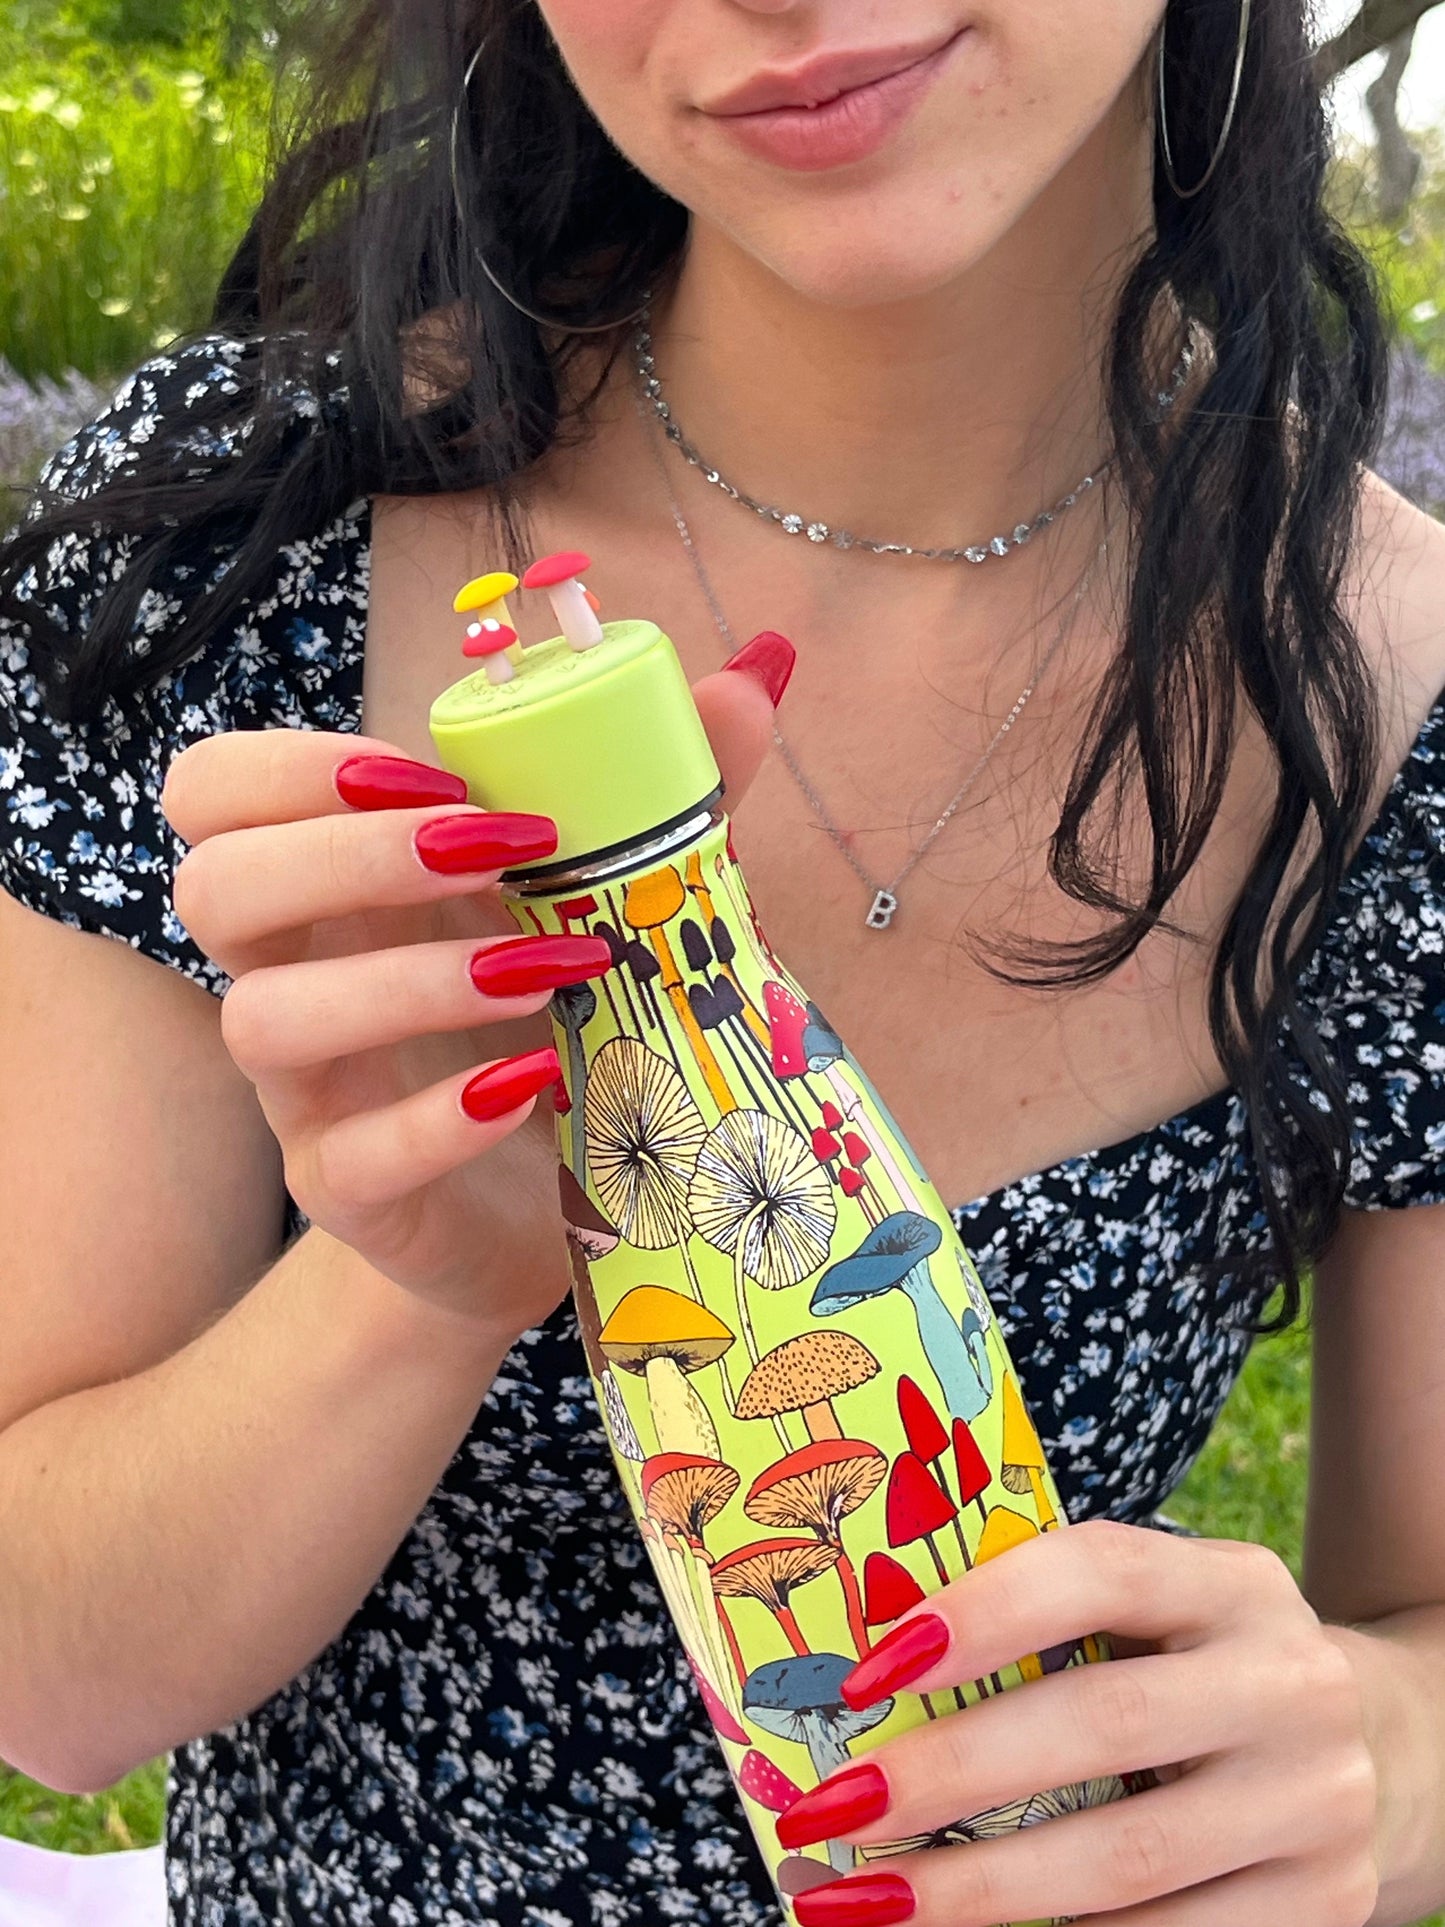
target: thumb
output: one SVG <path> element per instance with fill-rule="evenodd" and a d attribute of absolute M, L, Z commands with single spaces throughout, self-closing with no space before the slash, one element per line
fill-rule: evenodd
<path fill-rule="evenodd" d="M 763 630 L 730 658 L 721 670 L 693 684 L 693 694 L 722 776 L 729 810 L 736 809 L 771 746 L 774 714 L 793 670 L 796 654 L 792 644 L 778 633 Z"/>

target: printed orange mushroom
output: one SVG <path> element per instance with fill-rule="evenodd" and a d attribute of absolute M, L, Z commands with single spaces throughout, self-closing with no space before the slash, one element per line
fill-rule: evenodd
<path fill-rule="evenodd" d="M 556 552 L 534 561 L 522 577 L 522 587 L 527 590 L 544 589 L 547 593 L 562 634 L 573 650 L 580 653 L 601 642 L 604 634 L 595 614 L 596 605 L 578 578 L 591 566 L 591 559 L 582 552 Z"/>
<path fill-rule="evenodd" d="M 737 1470 L 716 1458 L 669 1451 L 646 1460 L 642 1470 L 642 1496 L 645 1509 L 655 1522 L 680 1534 L 693 1548 L 705 1550 L 704 1535 L 706 1527 L 724 1508 L 741 1483 Z"/>
<path fill-rule="evenodd" d="M 712 1458 L 719 1457 L 717 1434 L 706 1406 L 687 1382 L 688 1376 L 719 1360 L 735 1341 L 733 1333 L 706 1307 L 666 1286 L 644 1285 L 633 1288 L 621 1299 L 599 1335 L 597 1344 L 608 1363 L 645 1378 L 660 1451 L 693 1451 Z"/>
<path fill-rule="evenodd" d="M 712 1587 L 722 1598 L 750 1597 L 764 1604 L 773 1614 L 795 1654 L 804 1656 L 810 1652 L 789 1603 L 793 1592 L 837 1563 L 838 1548 L 816 1538 L 780 1537 L 743 1546 L 717 1560 L 712 1567 Z"/>
<path fill-rule="evenodd" d="M 824 1440 L 813 1442 L 766 1469 L 753 1482 L 743 1500 L 743 1510 L 756 1524 L 777 1529 L 810 1530 L 837 1551 L 836 1571 L 843 1595 L 850 1632 L 860 1657 L 870 1650 L 857 1574 L 842 1542 L 841 1521 L 862 1506 L 881 1484 L 888 1464 L 879 1448 L 860 1440 Z"/>
<path fill-rule="evenodd" d="M 832 1401 L 871 1380 L 880 1370 L 878 1360 L 867 1347 L 844 1331 L 808 1331 L 773 1348 L 754 1367 L 742 1385 L 735 1408 L 738 1419 L 772 1419 L 786 1450 L 792 1448 L 782 1422 L 785 1413 L 799 1412 L 809 1440 L 841 1440 L 844 1436 Z"/>
<path fill-rule="evenodd" d="M 1018 1497 L 1033 1494 L 1041 1530 L 1046 1532 L 1059 1524 L 1058 1516 L 1045 1487 L 1046 1462 L 1037 1432 L 1028 1416 L 1018 1389 L 1011 1375 L 1005 1374 L 1003 1391 L 1003 1437 L 1000 1479 L 1006 1490 Z"/>

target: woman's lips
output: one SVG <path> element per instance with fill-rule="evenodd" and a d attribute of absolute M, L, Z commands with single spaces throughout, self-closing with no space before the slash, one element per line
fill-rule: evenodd
<path fill-rule="evenodd" d="M 709 116 L 727 133 L 760 158 L 797 171 L 820 171 L 860 161 L 877 151 L 902 124 L 970 29 L 965 28 L 932 54 L 879 79 L 847 90 L 822 106 L 788 107 L 740 114 Z"/>

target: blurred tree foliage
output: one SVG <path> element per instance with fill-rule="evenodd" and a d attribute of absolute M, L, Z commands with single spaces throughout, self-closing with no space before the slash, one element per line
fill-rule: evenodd
<path fill-rule="evenodd" d="M 236 66 L 254 51 L 272 46 L 278 33 L 300 9 L 300 0 L 9 0 L 6 8 L 8 33 L 19 35 L 38 51 L 52 48 L 58 55 L 89 43 L 118 50 L 176 50 L 204 42 L 217 48 L 225 65 Z"/>

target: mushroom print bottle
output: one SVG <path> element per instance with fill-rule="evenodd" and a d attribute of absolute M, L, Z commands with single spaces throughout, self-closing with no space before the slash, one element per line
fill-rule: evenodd
<path fill-rule="evenodd" d="M 548 812 L 560 831 L 555 858 L 503 878 L 504 897 L 523 932 L 601 936 L 613 960 L 604 977 L 556 993 L 551 1008 L 566 1083 L 556 1096 L 562 1206 L 581 1335 L 615 1462 L 703 1699 L 782 1901 L 884 1853 L 998 1834 L 1132 1790 L 1117 1779 L 1039 1792 L 921 1839 L 858 1851 L 840 1841 L 785 1854 L 774 1821 L 791 1800 L 885 1737 L 1047 1672 L 1108 1657 L 1101 1639 L 1035 1655 L 949 1693 L 901 1694 L 858 1713 L 842 1702 L 840 1681 L 898 1614 L 964 1571 L 1066 1522 L 986 1295 L 945 1209 L 878 1095 L 826 1018 L 770 950 L 735 859 L 716 766 L 673 645 L 650 621 L 599 622 L 579 554 L 538 561 L 520 585 L 550 595 L 562 634 L 524 650 L 499 599 L 516 580 L 496 573 L 462 589 L 455 606 L 472 617 L 464 648 L 485 664 L 439 696 L 429 718 L 439 758 L 483 808 Z"/>

